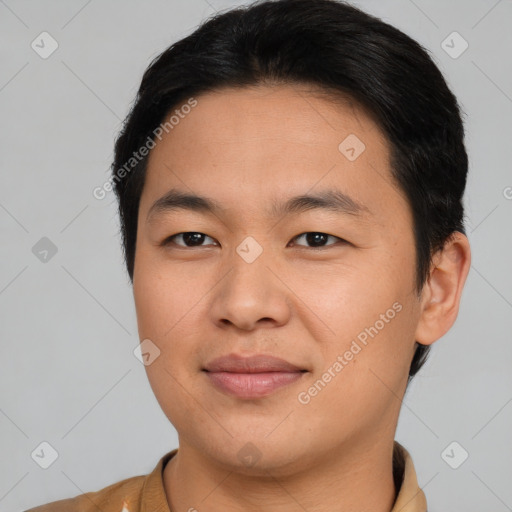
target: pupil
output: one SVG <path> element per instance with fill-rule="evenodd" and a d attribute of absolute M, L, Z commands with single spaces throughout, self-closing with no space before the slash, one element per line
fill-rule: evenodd
<path fill-rule="evenodd" d="M 326 235 L 321 233 L 308 233 L 307 236 L 307 242 L 313 245 L 318 244 L 322 244 L 320 243 L 325 242 L 325 239 Z"/>
<path fill-rule="evenodd" d="M 188 244 L 189 240 L 193 244 L 195 243 L 193 242 L 201 243 L 204 235 L 200 233 L 195 233 L 191 232 L 193 233 L 187 233 L 183 235 L 186 244 Z"/>

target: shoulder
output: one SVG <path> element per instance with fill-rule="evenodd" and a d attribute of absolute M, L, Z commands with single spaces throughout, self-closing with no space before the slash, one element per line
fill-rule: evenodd
<path fill-rule="evenodd" d="M 81 494 L 71 498 L 64 499 L 39 506 L 30 509 L 24 512 L 96 512 L 100 510 L 103 512 L 122 512 L 125 505 L 127 511 L 132 512 L 138 511 L 140 505 L 142 490 L 148 475 L 142 475 L 129 478 L 110 485 L 98 491 Z"/>
<path fill-rule="evenodd" d="M 178 452 L 176 448 L 162 456 L 154 468 L 149 474 L 134 476 L 110 485 L 98 491 L 84 493 L 74 497 L 52 502 L 24 511 L 25 512 L 138 512 L 142 510 L 158 510 L 164 512 L 169 512 L 163 481 L 163 470 L 167 462 Z"/>

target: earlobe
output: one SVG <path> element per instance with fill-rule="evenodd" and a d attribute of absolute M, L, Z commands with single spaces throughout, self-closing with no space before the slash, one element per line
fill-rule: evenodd
<path fill-rule="evenodd" d="M 469 270 L 471 262 L 471 254 L 469 242 L 466 236 L 459 232 L 454 232 L 442 248 L 433 256 L 430 274 L 421 294 L 420 316 L 414 339 L 419 343 L 425 345 L 430 345 L 440 338 L 452 327 L 458 313 L 462 292 Z"/>

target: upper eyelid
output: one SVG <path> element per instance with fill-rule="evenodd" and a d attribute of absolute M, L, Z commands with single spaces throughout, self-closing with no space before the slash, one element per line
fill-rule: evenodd
<path fill-rule="evenodd" d="M 216 241 L 217 242 L 214 238 L 202 232 L 198 232 L 192 231 L 190 232 L 180 232 L 173 235 L 167 237 L 163 240 L 162 244 L 165 244 L 169 242 L 176 237 L 180 236 L 178 235 L 183 235 L 188 233 L 192 233 L 196 234 L 197 233 L 202 234 L 209 238 Z M 181 246 L 183 247 L 187 247 L 188 246 Z M 193 247 L 188 247 L 190 248 L 192 248 Z M 202 246 L 197 246 L 200 247 Z"/>
<path fill-rule="evenodd" d="M 315 231 L 311 231 L 307 232 L 304 232 L 299 234 L 295 236 L 292 240 L 294 240 L 310 233 L 314 233 L 318 234 L 327 235 L 328 237 L 332 237 L 336 239 L 342 241 L 346 241 L 342 238 L 328 233 Z M 327 247 L 334 244 L 329 244 L 325 246 L 322 247 Z M 317 248 L 323 248 L 321 247 L 316 247 Z M 315 248 L 315 247 L 311 247 L 311 248 Z"/>

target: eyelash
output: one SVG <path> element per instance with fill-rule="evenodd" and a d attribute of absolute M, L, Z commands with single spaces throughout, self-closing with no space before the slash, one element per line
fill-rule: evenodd
<path fill-rule="evenodd" d="M 204 235 L 209 238 L 212 238 L 200 232 L 181 232 L 170 236 L 163 240 L 163 241 L 160 245 L 164 246 L 168 246 L 172 244 L 179 247 L 183 249 L 192 249 L 200 247 L 205 247 L 200 245 L 196 246 L 189 246 L 177 244 L 173 241 L 174 238 L 185 234 L 197 234 Z M 350 243 L 345 240 L 339 237 L 325 233 L 321 232 L 304 232 L 294 237 L 292 240 L 296 240 L 298 238 L 308 234 L 325 235 L 329 237 L 337 239 L 341 243 L 345 244 Z M 316 247 L 304 246 L 298 246 L 300 247 L 307 248 L 315 250 L 322 250 L 336 245 L 338 244 L 328 244 L 330 245 Z"/>

